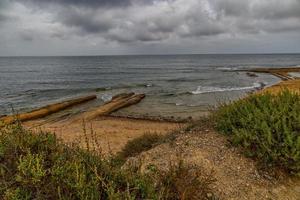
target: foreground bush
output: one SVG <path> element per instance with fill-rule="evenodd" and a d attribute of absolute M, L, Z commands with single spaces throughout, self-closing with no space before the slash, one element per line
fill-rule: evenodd
<path fill-rule="evenodd" d="M 150 134 L 145 134 L 128 142 L 119 154 L 118 156 L 121 158 L 126 159 L 126 158 L 135 156 L 139 154 L 144 151 L 146 151 L 152 148 L 156 145 L 164 141 L 167 136 L 161 135 L 154 133 L 148 133 Z"/>
<path fill-rule="evenodd" d="M 300 173 L 300 96 L 286 90 L 276 96 L 268 93 L 260 95 L 252 95 L 248 98 L 237 101 L 230 104 L 224 105 L 216 112 L 216 124 L 219 131 L 231 136 L 230 139 L 234 145 L 242 146 L 244 149 L 246 154 L 250 156 L 259 158 L 262 161 L 270 165 L 276 165 L 297 173 Z"/>
<path fill-rule="evenodd" d="M 91 200 L 108 199 L 131 199 L 172 199 L 188 199 L 182 198 L 183 192 L 188 194 L 191 198 L 194 194 L 186 192 L 185 188 L 191 188 L 191 185 L 187 185 L 174 192 L 176 189 L 168 180 L 176 180 L 180 173 L 174 173 L 174 169 L 162 175 L 157 175 L 162 173 L 158 171 L 148 174 L 141 174 L 138 169 L 131 167 L 124 169 L 112 162 L 115 159 L 105 159 L 100 155 L 93 152 L 84 151 L 75 145 L 71 146 L 65 145 L 58 141 L 54 134 L 42 133 L 34 134 L 17 125 L 4 128 L 0 130 L 0 199 L 25 199 L 87 199 Z M 208 190 L 210 182 L 201 181 L 211 179 L 201 179 L 196 175 L 191 174 L 194 182 L 203 195 Z M 188 173 L 189 169 L 181 166 L 178 166 L 178 172 L 185 171 Z M 205 194 L 200 199 L 206 199 Z M 203 187 L 198 186 L 203 182 Z"/>

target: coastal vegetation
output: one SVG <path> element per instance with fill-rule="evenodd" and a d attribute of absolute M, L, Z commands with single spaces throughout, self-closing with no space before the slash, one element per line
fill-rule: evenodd
<path fill-rule="evenodd" d="M 14 199 L 105 199 L 178 199 L 207 199 L 206 194 L 211 194 L 209 188 L 210 184 L 214 181 L 211 177 L 202 175 L 201 172 L 192 169 L 179 160 L 177 164 L 172 166 L 166 171 L 161 171 L 153 166 L 149 166 L 149 173 L 141 173 L 137 167 L 130 166 L 123 168 L 115 159 L 117 158 L 105 157 L 97 152 L 85 150 L 74 144 L 64 144 L 53 134 L 44 132 L 34 133 L 24 128 L 19 124 L 4 127 L 0 131 L 0 198 L 9 200 Z M 147 140 L 152 141 L 156 141 L 158 137 L 154 135 L 149 137 Z"/>
<path fill-rule="evenodd" d="M 146 151 L 154 147 L 159 144 L 161 144 L 165 140 L 167 136 L 158 134 L 156 133 L 147 133 L 149 134 L 145 134 L 139 137 L 127 142 L 127 143 L 120 153 L 118 155 L 120 159 L 125 159 L 129 157 L 137 156 L 139 154 L 144 151 Z"/>
<path fill-rule="evenodd" d="M 217 130 L 229 136 L 230 140 L 232 144 L 243 148 L 244 153 L 248 156 L 257 158 L 262 163 L 268 166 L 276 166 L 287 170 L 293 173 L 300 173 L 300 95 L 287 90 L 285 90 L 275 95 L 270 93 L 256 94 L 250 95 L 249 97 L 227 104 L 222 105 L 215 113 L 216 126 Z"/>

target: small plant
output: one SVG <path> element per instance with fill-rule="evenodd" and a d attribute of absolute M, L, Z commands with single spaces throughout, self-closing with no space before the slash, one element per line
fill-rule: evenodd
<path fill-rule="evenodd" d="M 215 113 L 216 121 L 216 128 L 220 131 L 230 136 L 230 141 L 234 144 L 244 148 L 246 155 L 259 158 L 264 163 L 270 165 L 274 165 L 282 167 L 292 172 L 300 173 L 300 98 L 299 94 L 293 93 L 287 90 L 286 90 L 276 95 L 268 93 L 257 95 L 252 95 L 245 99 L 239 100 L 230 104 L 222 105 L 219 110 Z"/>
<path fill-rule="evenodd" d="M 165 135 L 161 135 L 154 133 L 149 133 L 143 135 L 128 142 L 119 154 L 120 157 L 125 158 L 132 157 L 137 155 L 144 151 L 146 151 L 152 148 L 156 145 L 161 143 L 165 140 L 166 136 Z"/>
<path fill-rule="evenodd" d="M 17 169 L 18 171 L 16 179 L 19 182 L 23 184 L 34 184 L 34 185 L 38 184 L 44 180 L 41 179 L 45 178 L 46 174 L 46 170 L 44 168 L 44 160 L 43 155 L 39 154 L 31 154 L 30 151 L 27 155 L 21 156 L 20 155 L 19 162 Z"/>
<path fill-rule="evenodd" d="M 210 187 L 215 181 L 212 174 L 206 174 L 201 170 L 198 167 L 185 165 L 181 160 L 175 165 L 173 164 L 168 171 L 164 172 L 160 172 L 160 187 L 164 188 L 167 195 L 167 199 L 180 200 L 198 200 L 211 199 L 213 198 L 213 194 Z"/>

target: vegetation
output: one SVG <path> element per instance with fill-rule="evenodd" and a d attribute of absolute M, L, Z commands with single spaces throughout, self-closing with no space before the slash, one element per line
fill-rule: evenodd
<path fill-rule="evenodd" d="M 144 151 L 146 151 L 154 147 L 155 145 L 159 144 L 165 140 L 166 136 L 157 134 L 158 133 L 149 133 L 143 135 L 128 142 L 119 154 L 119 157 L 122 158 L 126 159 L 126 158 L 135 156 L 139 154 Z"/>
<path fill-rule="evenodd" d="M 122 167 L 114 162 L 109 158 L 105 158 L 101 155 L 93 151 L 87 151 L 80 148 L 76 145 L 66 145 L 60 142 L 53 134 L 41 132 L 35 133 L 25 130 L 19 125 L 13 125 L 0 129 L 0 199 L 4 199 L 8 200 L 15 199 L 97 199 L 167 199 L 208 199 L 206 194 L 210 192 L 209 187 L 213 181 L 210 177 L 194 171 L 181 163 L 170 168 L 169 171 L 163 172 L 151 166 L 150 172 L 142 174 L 138 168 L 134 167 Z"/>
<path fill-rule="evenodd" d="M 215 112 L 216 122 L 216 126 L 218 130 L 230 136 L 230 141 L 235 145 L 243 147 L 247 155 L 258 158 L 261 161 L 269 165 L 274 165 L 282 167 L 292 172 L 299 173 L 300 171 L 300 96 L 287 90 L 275 95 L 268 93 L 257 95 L 250 95 L 248 98 L 237 101 L 230 104 L 222 105 L 219 110 Z"/>
<path fill-rule="evenodd" d="M 174 200 L 178 199 L 183 200 L 189 200 L 214 199 L 218 199 L 212 192 L 210 188 L 211 184 L 216 181 L 213 177 L 213 174 L 206 174 L 196 167 L 192 166 L 187 166 L 183 164 L 184 163 L 180 161 L 178 165 L 171 165 L 170 170 L 164 173 L 159 173 L 160 177 L 157 178 L 160 179 L 160 183 L 162 187 L 166 188 L 166 195 L 167 199 Z"/>

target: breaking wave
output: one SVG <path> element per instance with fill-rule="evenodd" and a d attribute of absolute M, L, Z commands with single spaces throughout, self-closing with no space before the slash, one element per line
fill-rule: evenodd
<path fill-rule="evenodd" d="M 251 86 L 245 87 L 217 87 L 203 86 L 199 86 L 196 90 L 191 92 L 191 93 L 195 95 L 200 94 L 208 93 L 219 92 L 233 91 L 248 90 L 259 89 L 264 87 L 266 85 L 263 83 L 255 83 Z"/>

